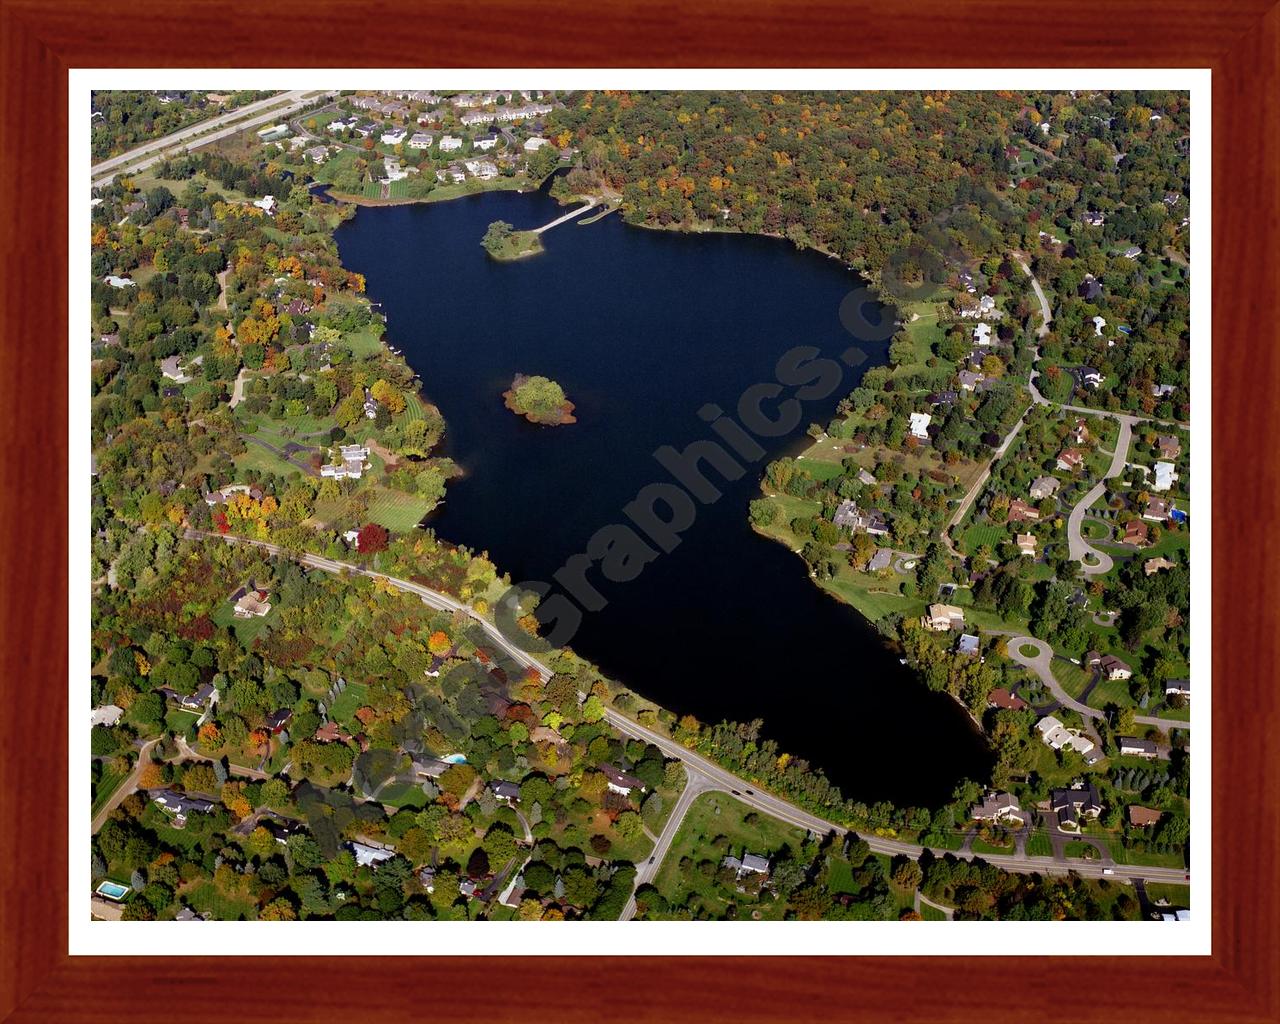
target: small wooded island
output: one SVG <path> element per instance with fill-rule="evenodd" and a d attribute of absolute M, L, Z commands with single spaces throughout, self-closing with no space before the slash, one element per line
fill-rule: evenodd
<path fill-rule="evenodd" d="M 504 261 L 520 259 L 544 251 L 539 234 L 535 231 L 515 231 L 510 223 L 499 220 L 490 224 L 482 240 L 482 244 L 489 256 L 495 259 Z"/>
<path fill-rule="evenodd" d="M 567 399 L 561 385 L 545 376 L 516 374 L 510 388 L 502 394 L 507 408 L 535 423 L 550 426 L 574 423 L 576 419 L 573 414 L 574 404 Z"/>

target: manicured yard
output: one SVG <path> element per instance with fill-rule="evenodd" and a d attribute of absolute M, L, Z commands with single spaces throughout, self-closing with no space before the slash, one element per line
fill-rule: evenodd
<path fill-rule="evenodd" d="M 1052 856 L 1052 844 L 1047 834 L 1037 831 L 1029 835 L 1026 845 L 1026 852 L 1028 856 Z"/>
<path fill-rule="evenodd" d="M 1120 840 L 1112 839 L 1108 845 L 1111 853 L 1117 864 L 1129 864 L 1160 867 L 1179 868 L 1185 867 L 1185 858 L 1183 852 L 1161 852 L 1151 851 L 1137 852 L 1124 846 Z"/>
<path fill-rule="evenodd" d="M 717 863 L 730 851 L 740 856 L 744 849 L 757 854 L 775 854 L 786 845 L 798 849 L 804 838 L 804 831 L 755 812 L 742 802 L 720 793 L 707 793 L 695 800 L 680 827 L 654 881 L 655 887 L 672 903 L 683 903 L 689 891 L 697 892 L 707 904 L 722 910 L 727 902 L 714 878 L 704 878 L 700 872 L 683 873 L 679 866 L 682 859 L 687 858 L 696 863 L 704 859 Z M 759 908 L 764 916 L 781 915 L 783 905 L 765 896 Z M 723 835 L 728 842 L 724 852 L 714 846 L 712 841 Z"/>
<path fill-rule="evenodd" d="M 215 624 L 223 628 L 232 628 L 241 642 L 247 646 L 264 631 L 279 620 L 279 608 L 274 602 L 271 609 L 266 616 L 257 616 L 247 619 L 237 618 L 234 613 L 234 608 L 230 601 L 220 602 L 210 617 Z"/>
<path fill-rule="evenodd" d="M 993 554 L 998 546 L 1011 540 L 1012 536 L 1007 526 L 999 526 L 987 523 L 972 524 L 964 530 L 960 538 L 959 548 L 969 555 L 976 551 L 978 547 L 985 545 L 992 549 Z"/>
<path fill-rule="evenodd" d="M 368 511 L 369 519 L 385 527 L 395 533 L 406 533 L 416 528 L 425 515 L 435 507 L 435 501 L 381 487 L 376 487 L 371 494 Z"/>
<path fill-rule="evenodd" d="M 96 814 L 103 807 L 127 776 L 127 773 L 119 773 L 107 767 L 103 772 L 94 791 L 94 796 L 91 808 L 91 815 Z"/>
<path fill-rule="evenodd" d="M 1092 673 L 1064 658 L 1055 657 L 1051 664 L 1052 670 L 1055 677 L 1073 698 L 1078 699 L 1091 678 Z"/>
<path fill-rule="evenodd" d="M 366 704 L 368 690 L 368 686 L 363 683 L 354 682 L 348 684 L 341 694 L 336 698 L 328 709 L 330 718 L 349 729 L 359 729 L 363 727 L 354 719 L 355 711 Z"/>
<path fill-rule="evenodd" d="M 943 921 L 947 920 L 946 915 L 942 912 L 929 904 L 921 901 L 919 911 L 923 920 L 930 921 Z"/>

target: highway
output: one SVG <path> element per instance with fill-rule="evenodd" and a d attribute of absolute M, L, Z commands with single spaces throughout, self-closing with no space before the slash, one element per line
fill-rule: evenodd
<path fill-rule="evenodd" d="M 147 142 L 127 152 L 102 161 L 91 167 L 92 185 L 97 187 L 109 184 L 117 174 L 141 171 L 162 159 L 174 148 L 194 149 L 244 130 L 283 120 L 319 99 L 335 96 L 337 91 L 294 90 L 278 94 L 196 123 L 158 139 Z"/>
<path fill-rule="evenodd" d="M 605 719 L 622 734 L 651 743 L 669 757 L 683 761 L 688 775 L 685 793 L 717 791 L 730 793 L 752 808 L 820 835 L 848 832 L 847 828 L 812 814 L 790 802 L 756 788 L 759 784 L 739 777 L 674 740 L 610 708 L 605 711 Z M 262 548 L 276 556 L 292 558 L 304 565 L 336 573 L 346 572 L 385 580 L 400 589 L 418 595 L 431 607 L 466 614 L 484 629 L 492 641 L 520 664 L 535 669 L 547 680 L 553 673 L 542 663 L 511 643 L 497 628 L 459 600 L 416 583 L 310 553 L 293 554 L 269 542 L 219 535 L 188 529 L 184 533 L 190 539 L 220 539 L 231 544 L 247 544 Z M 1073 872 L 1085 877 L 1101 877 L 1106 869 L 1102 863 L 1077 860 L 1060 862 L 1048 857 L 984 854 L 981 859 L 1010 872 L 1064 875 Z M 1189 881 L 1190 873 L 1181 869 L 1141 866 L 1125 866 L 1117 870 L 1125 878 L 1184 884 Z M 926 847 L 874 835 L 858 833 L 876 853 L 918 857 Z M 673 836 L 684 813 L 677 805 L 660 837 Z M 938 857 L 950 852 L 959 858 L 972 859 L 972 853 L 932 849 Z M 637 884 L 643 878 L 638 869 Z M 654 869 L 662 862 L 657 858 Z"/>

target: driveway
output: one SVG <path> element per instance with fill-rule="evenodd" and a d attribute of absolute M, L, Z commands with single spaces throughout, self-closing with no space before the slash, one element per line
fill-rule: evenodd
<path fill-rule="evenodd" d="M 1110 571 L 1114 564 L 1111 556 L 1095 548 L 1086 541 L 1082 534 L 1082 525 L 1087 511 L 1106 491 L 1106 481 L 1117 476 L 1123 471 L 1131 442 L 1134 418 L 1124 415 L 1116 415 L 1120 425 L 1117 443 L 1108 469 L 1101 480 L 1091 488 L 1071 510 L 1067 523 L 1069 558 L 1080 562 L 1085 575 L 1101 575 Z"/>

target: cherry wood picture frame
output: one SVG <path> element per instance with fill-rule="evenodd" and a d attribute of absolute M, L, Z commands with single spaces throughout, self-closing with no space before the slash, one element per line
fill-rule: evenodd
<path fill-rule="evenodd" d="M 427 1015 L 461 1021 L 750 1021 L 836 1019 L 912 1021 L 1159 1019 L 1164 1022 L 1280 1021 L 1279 758 L 1267 743 L 1276 733 L 1280 621 L 1273 526 L 1280 503 L 1280 348 L 1276 347 L 1280 278 L 1280 7 L 1269 0 L 1138 0 L 1132 3 L 929 0 L 834 3 L 829 0 L 739 1 L 731 7 L 644 2 L 591 4 L 568 0 L 462 4 L 283 0 L 265 7 L 241 1 L 145 0 L 113 7 L 85 0 L 0 0 L 0 53 L 4 77 L 0 116 L 1 364 L 0 574 L 0 1020 L 14 1022 L 401 1021 Z M 1212 68 L 1214 320 L 1213 324 L 1214 608 L 1213 651 L 1213 953 L 1207 957 L 1045 957 L 570 958 L 254 957 L 70 957 L 67 952 L 67 685 L 67 627 L 67 376 L 69 352 L 67 340 L 67 71 L 72 67 L 483 66 L 521 67 L 1205 67 Z"/>

